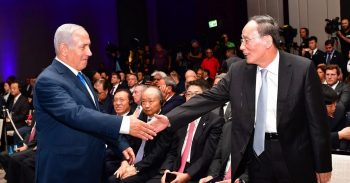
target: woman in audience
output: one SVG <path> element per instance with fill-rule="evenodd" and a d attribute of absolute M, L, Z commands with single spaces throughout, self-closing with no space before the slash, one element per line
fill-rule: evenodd
<path fill-rule="evenodd" d="M 326 69 L 326 65 L 324 64 L 319 64 L 317 67 L 317 72 L 319 77 L 322 84 L 326 84 L 325 77 Z"/>

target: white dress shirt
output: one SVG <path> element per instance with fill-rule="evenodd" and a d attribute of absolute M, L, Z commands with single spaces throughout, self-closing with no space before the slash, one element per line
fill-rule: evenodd
<path fill-rule="evenodd" d="M 266 119 L 265 132 L 272 133 L 277 132 L 277 104 L 278 84 L 279 62 L 279 52 L 277 52 L 277 54 L 273 61 L 265 68 L 257 67 L 256 80 L 255 107 L 255 111 L 257 111 L 257 103 L 260 90 L 262 82 L 261 78 L 261 74 L 260 70 L 265 69 L 268 71 L 267 74 L 267 86 L 268 90 L 267 93 L 267 112 Z M 255 121 L 256 119 L 256 112 L 255 114 Z"/>

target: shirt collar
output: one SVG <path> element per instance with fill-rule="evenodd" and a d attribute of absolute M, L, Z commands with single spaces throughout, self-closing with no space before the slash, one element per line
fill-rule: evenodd
<path fill-rule="evenodd" d="M 64 65 L 70 70 L 77 76 L 79 71 L 70 66 L 61 60 L 57 57 L 55 59 Z"/>
<path fill-rule="evenodd" d="M 275 75 L 278 75 L 279 61 L 280 55 L 278 50 L 276 56 L 273 60 L 269 65 L 265 68 L 269 73 L 271 73 Z M 262 68 L 258 66 L 258 71 L 263 70 L 261 69 L 265 69 L 263 68 Z"/>

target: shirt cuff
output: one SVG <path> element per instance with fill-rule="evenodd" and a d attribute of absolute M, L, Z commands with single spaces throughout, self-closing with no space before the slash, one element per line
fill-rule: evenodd
<path fill-rule="evenodd" d="M 130 116 L 124 116 L 122 120 L 122 123 L 121 124 L 119 133 L 122 134 L 129 134 L 130 130 Z"/>

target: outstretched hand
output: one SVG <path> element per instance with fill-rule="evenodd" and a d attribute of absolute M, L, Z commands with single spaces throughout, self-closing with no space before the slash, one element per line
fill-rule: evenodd
<path fill-rule="evenodd" d="M 156 132 L 157 132 L 154 128 L 154 127 L 144 122 L 143 122 L 135 117 L 136 116 L 131 115 L 130 118 L 130 128 L 129 135 L 145 140 L 152 140 L 155 135 L 156 137 Z"/>
<path fill-rule="evenodd" d="M 150 122 L 147 123 L 152 126 L 152 127 L 155 131 L 157 133 L 161 132 L 163 130 L 168 127 L 170 123 L 167 117 L 163 115 L 156 115 L 156 113 Z"/>

